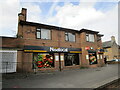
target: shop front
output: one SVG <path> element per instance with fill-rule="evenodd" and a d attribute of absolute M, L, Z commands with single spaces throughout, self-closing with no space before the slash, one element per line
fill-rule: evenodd
<path fill-rule="evenodd" d="M 103 58 L 104 60 L 103 56 L 104 50 L 99 48 L 97 49 L 96 49 L 92 47 L 85 47 L 86 51 L 86 62 L 89 68 L 90 67 L 96 67 L 104 65 L 104 64 L 103 60 L 104 62 Z"/>
<path fill-rule="evenodd" d="M 65 68 L 70 66 L 73 67 L 80 65 L 80 55 L 82 51 L 81 48 L 71 48 L 59 47 L 55 47 L 39 46 L 25 46 L 24 48 L 24 52 L 27 53 L 32 53 L 33 55 L 33 57 L 31 61 L 32 61 L 32 69 L 43 70 L 59 70 L 61 71 L 62 69 L 66 69 Z"/>

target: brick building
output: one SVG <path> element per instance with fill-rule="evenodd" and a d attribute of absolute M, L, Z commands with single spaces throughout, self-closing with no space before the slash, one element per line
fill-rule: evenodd
<path fill-rule="evenodd" d="M 119 59 L 120 55 L 119 57 L 120 53 L 119 55 L 120 52 L 119 45 L 117 44 L 114 36 L 111 36 L 111 40 L 110 41 L 106 41 L 102 43 L 104 44 L 102 45 L 105 52 L 104 53 L 104 57 L 106 57 L 107 61 L 110 61 L 114 59 Z"/>
<path fill-rule="evenodd" d="M 19 19 L 18 26 L 18 33 L 16 38 L 4 37 L 2 37 L 2 45 L 1 47 L 5 50 L 16 50 L 17 52 L 17 71 L 26 71 L 31 72 L 35 70 L 33 69 L 42 70 L 60 70 L 72 68 L 89 67 L 93 67 L 102 66 L 104 65 L 103 54 L 102 44 L 101 37 L 104 36 L 98 33 L 100 32 L 85 29 L 77 30 L 70 29 L 66 28 L 48 25 L 43 24 L 39 23 L 32 22 L 26 21 L 27 11 L 27 9 L 23 8 L 22 7 L 21 13 L 18 14 Z"/>

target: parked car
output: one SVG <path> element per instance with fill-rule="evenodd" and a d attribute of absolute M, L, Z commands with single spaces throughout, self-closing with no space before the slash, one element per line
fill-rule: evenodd
<path fill-rule="evenodd" d="M 110 61 L 115 62 L 119 62 L 120 60 L 120 59 L 113 59 Z"/>

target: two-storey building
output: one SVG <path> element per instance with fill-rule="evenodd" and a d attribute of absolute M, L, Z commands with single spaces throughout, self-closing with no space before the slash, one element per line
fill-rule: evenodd
<path fill-rule="evenodd" d="M 85 29 L 77 30 L 70 29 L 61 27 L 48 25 L 44 24 L 26 21 L 27 11 L 27 9 L 23 8 L 22 7 L 21 13 L 18 14 L 19 19 L 18 22 L 18 33 L 16 38 L 2 38 L 3 42 L 2 47 L 4 48 L 2 49 L 15 48 L 17 49 L 17 62 L 18 62 L 16 66 L 18 71 L 22 70 L 23 71 L 28 71 L 30 72 L 36 70 L 34 69 L 41 70 L 61 70 L 71 68 L 90 67 L 95 67 L 104 65 L 103 54 L 103 52 L 101 38 L 104 35 L 99 34 L 99 32 Z"/>
<path fill-rule="evenodd" d="M 111 40 L 109 41 L 102 42 L 104 43 L 102 45 L 105 52 L 104 51 L 104 56 L 108 62 L 109 61 L 110 61 L 114 59 L 119 59 L 119 54 L 120 56 L 119 51 L 120 53 L 119 45 L 117 44 L 114 36 L 111 36 Z"/>

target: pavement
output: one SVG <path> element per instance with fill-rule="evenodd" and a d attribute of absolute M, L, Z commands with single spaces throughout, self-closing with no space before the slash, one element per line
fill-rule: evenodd
<path fill-rule="evenodd" d="M 91 89 L 99 87 L 116 79 L 118 79 L 118 64 L 110 64 L 102 67 L 81 69 L 65 70 L 61 71 L 49 72 L 38 72 L 35 74 L 31 73 L 27 74 L 10 74 L 3 76 L 2 84 L 2 88 L 91 88 Z"/>

